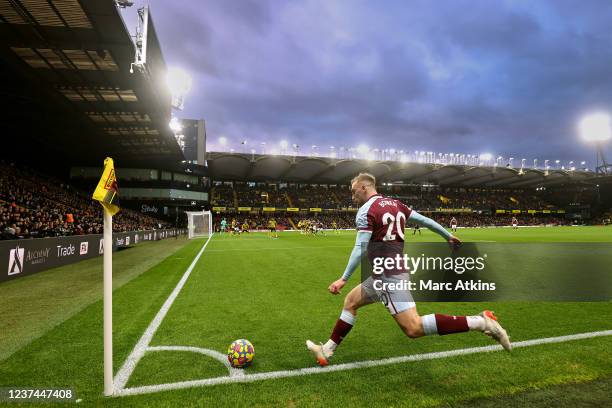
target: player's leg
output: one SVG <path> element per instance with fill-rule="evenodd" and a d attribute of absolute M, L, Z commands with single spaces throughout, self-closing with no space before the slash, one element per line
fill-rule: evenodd
<path fill-rule="evenodd" d="M 392 315 L 402 330 L 408 337 L 413 338 L 436 334 L 443 335 L 465 332 L 472 330 L 479 331 L 493 338 L 497 341 L 508 351 L 512 348 L 507 333 L 497 321 L 497 319 L 492 312 L 486 310 L 476 316 L 452 316 L 440 314 L 431 314 L 423 316 L 419 316 L 415 306 Z"/>
<path fill-rule="evenodd" d="M 348 334 L 356 322 L 356 315 L 358 309 L 375 301 L 376 300 L 365 294 L 364 289 L 362 285 L 358 285 L 351 290 L 345 298 L 342 312 L 335 325 L 328 341 L 324 344 L 319 345 L 309 340 L 306 341 L 306 346 L 315 356 L 319 365 L 324 366 L 328 365 L 330 359 L 334 353 L 337 347 Z"/>

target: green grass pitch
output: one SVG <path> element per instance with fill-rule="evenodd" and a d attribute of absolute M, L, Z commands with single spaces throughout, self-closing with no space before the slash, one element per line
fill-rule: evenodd
<path fill-rule="evenodd" d="M 612 336 L 519 348 L 509 354 L 499 351 L 285 378 L 180 389 L 141 395 L 110 398 L 103 397 L 102 304 L 101 300 L 102 262 L 101 257 L 0 285 L 0 386 L 73 387 L 83 406 L 364 406 L 493 406 L 499 397 L 503 406 L 574 406 L 589 403 L 596 407 L 612 403 L 608 391 L 612 383 Z M 151 341 L 150 346 L 191 346 L 225 352 L 232 340 L 247 337 L 255 346 L 256 358 L 246 375 L 314 367 L 314 361 L 303 346 L 306 339 L 326 341 L 342 307 L 343 297 L 330 295 L 325 288 L 342 273 L 354 240 L 354 231 L 315 237 L 285 231 L 278 239 L 269 239 L 263 232 L 242 236 L 214 236 Z M 140 245 L 114 254 L 114 368 L 117 372 L 201 248 L 205 240 L 172 239 Z M 548 302 L 508 302 L 500 303 L 418 303 L 419 313 L 475 314 L 486 308 L 494 310 L 515 341 L 612 329 L 612 309 L 609 302 L 554 303 Z M 495 344 L 488 337 L 475 333 L 412 340 L 405 337 L 381 304 L 361 309 L 355 327 L 334 356 L 333 365 Z M 227 376 L 226 368 L 211 357 L 183 351 L 147 352 L 131 374 L 127 388 Z M 529 242 L 612 242 L 612 229 L 601 227 L 561 227 L 557 228 L 487 229 L 463 229 L 456 234 L 466 241 Z M 417 237 L 406 231 L 407 251 L 412 241 L 434 241 L 439 238 L 427 231 Z M 359 282 L 355 275 L 343 293 Z"/>

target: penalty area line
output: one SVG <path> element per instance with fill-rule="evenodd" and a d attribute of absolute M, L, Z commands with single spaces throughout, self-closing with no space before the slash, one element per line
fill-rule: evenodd
<path fill-rule="evenodd" d="M 114 378 L 114 382 L 115 394 L 119 393 L 123 390 L 136 366 L 145 353 L 157 329 L 158 329 L 170 308 L 185 284 L 191 273 L 214 234 L 213 232 L 208 238 L 183 275 L 172 292 L 168 297 L 135 346 Z"/>
<path fill-rule="evenodd" d="M 117 397 L 152 393 L 171 390 L 235 383 L 244 383 L 272 379 L 293 377 L 327 373 L 339 371 L 343 371 L 417 361 L 432 360 L 479 353 L 484 353 L 503 350 L 501 345 L 489 345 L 491 346 L 476 347 L 410 355 L 376 360 L 371 360 L 320 367 L 313 367 L 291 370 L 276 371 L 252 374 L 236 377 L 227 376 L 204 379 L 127 388 L 113 394 Z M 513 343 L 513 349 L 546 344 L 560 343 L 585 339 L 608 336 L 612 336 L 612 330 L 599 331 L 521 341 Z"/>

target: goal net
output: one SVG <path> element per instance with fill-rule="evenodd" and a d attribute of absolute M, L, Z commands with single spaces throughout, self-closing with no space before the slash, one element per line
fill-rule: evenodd
<path fill-rule="evenodd" d="M 208 237 L 212 232 L 212 217 L 210 211 L 203 211 L 199 212 L 186 212 L 188 219 L 188 238 L 190 239 L 204 237 Z"/>

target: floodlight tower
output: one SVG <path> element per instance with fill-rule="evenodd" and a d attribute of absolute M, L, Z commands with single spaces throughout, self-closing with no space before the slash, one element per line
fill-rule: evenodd
<path fill-rule="evenodd" d="M 134 66 L 137 71 L 145 75 L 148 75 L 147 64 L 147 50 L 148 28 L 149 17 L 148 15 L 149 11 L 148 7 L 142 7 L 137 10 L 138 15 L 135 40 L 135 60 L 130 66 L 130 73 L 134 73 Z M 134 3 L 127 5 L 131 2 L 117 2 L 119 7 L 124 8 L 132 5 Z"/>
<path fill-rule="evenodd" d="M 595 113 L 585 117 L 580 121 L 579 128 L 580 134 L 583 140 L 591 143 L 595 143 L 597 152 L 596 155 L 596 174 L 607 175 L 612 173 L 612 165 L 607 163 L 604 154 L 602 144 L 607 141 L 612 137 L 612 133 L 610 125 L 610 115 L 603 113 Z"/>

